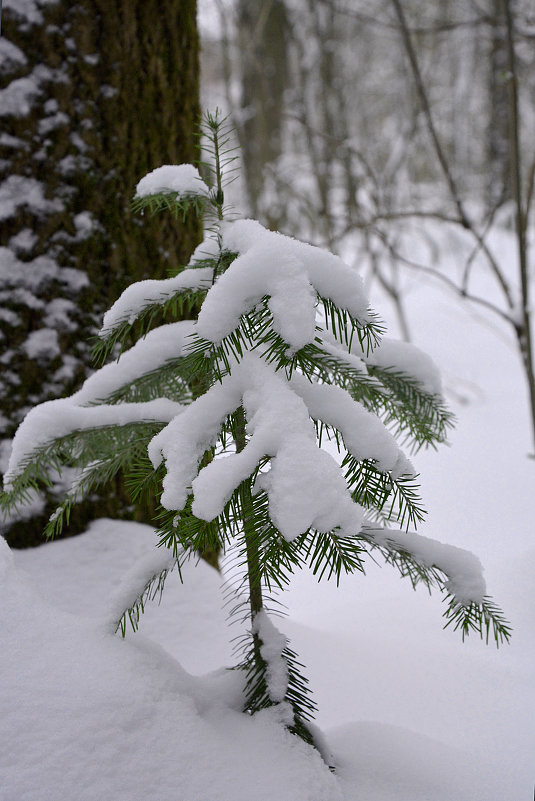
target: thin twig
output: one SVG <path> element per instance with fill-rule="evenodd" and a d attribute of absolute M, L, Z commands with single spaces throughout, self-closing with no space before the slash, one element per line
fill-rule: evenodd
<path fill-rule="evenodd" d="M 473 295 L 462 288 L 453 280 L 443 273 L 436 269 L 411 260 L 399 253 L 389 241 L 386 234 L 378 229 L 376 229 L 376 233 L 383 242 L 392 256 L 411 268 L 428 275 L 440 281 L 446 285 L 459 296 L 467 300 L 482 306 L 491 311 L 516 329 L 516 321 L 507 313 L 491 302 L 479 296 Z"/>
<path fill-rule="evenodd" d="M 535 445 L 535 373 L 533 363 L 529 295 L 529 280 L 527 258 L 527 245 L 525 233 L 521 180 L 521 159 L 519 121 L 518 86 L 517 64 L 514 41 L 514 28 L 510 0 L 502 0 L 505 14 L 508 56 L 510 100 L 510 133 L 513 189 L 513 193 L 516 209 L 516 228 L 522 300 L 521 316 L 522 320 L 521 324 L 517 321 L 517 336 L 520 350 L 523 360 L 528 386 L 532 424 L 532 431 Z"/>
<path fill-rule="evenodd" d="M 439 137 L 437 132 L 415 49 L 414 48 L 403 9 L 399 0 L 391 0 L 399 20 L 400 30 L 404 45 L 411 67 L 418 94 L 428 129 L 439 163 L 458 213 L 461 225 L 472 234 L 485 254 L 493 272 L 501 288 L 510 309 L 514 308 L 514 303 L 510 289 L 494 257 L 483 238 L 477 231 L 466 211 Z"/>

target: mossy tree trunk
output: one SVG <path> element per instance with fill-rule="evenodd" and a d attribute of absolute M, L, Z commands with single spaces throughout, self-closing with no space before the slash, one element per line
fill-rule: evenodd
<path fill-rule="evenodd" d="M 166 277 L 166 270 L 186 263 L 201 234 L 198 221 L 192 218 L 179 230 L 166 216 L 138 219 L 128 208 L 137 182 L 145 173 L 164 163 L 192 162 L 197 156 L 195 132 L 199 114 L 198 34 L 196 24 L 196 0 L 63 0 L 42 6 L 25 4 L 22 11 L 14 0 L 4 2 L 0 63 L 0 198 L 1 353 L 0 418 L 3 424 L 3 469 L 14 430 L 31 405 L 74 391 L 91 369 L 89 338 L 96 333 L 103 313 L 126 286 L 141 279 Z M 79 507 L 66 534 L 78 533 L 95 516 L 146 518 L 147 510 L 132 510 L 121 482 L 114 490 Z M 26 517 L 3 524 L 8 543 L 20 547 L 40 543 L 42 527 L 54 507 L 53 491 L 27 510 Z"/>

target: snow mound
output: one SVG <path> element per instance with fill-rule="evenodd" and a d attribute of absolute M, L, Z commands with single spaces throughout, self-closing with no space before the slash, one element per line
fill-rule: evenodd
<path fill-rule="evenodd" d="M 3 645 L 0 658 L 0 717 L 2 798 L 29 801 L 89 801 L 112 798 L 134 801 L 191 801 L 198 798 L 213 801 L 250 801 L 252 795 L 259 801 L 343 801 L 339 784 L 316 751 L 280 726 L 276 707 L 252 717 L 239 712 L 241 676 L 235 671 L 221 671 L 196 680 L 160 647 L 139 635 L 126 641 L 107 633 L 101 621 L 81 618 L 50 606 L 32 590 L 27 578 L 15 568 L 8 548 L 0 538 L 0 627 Z"/>

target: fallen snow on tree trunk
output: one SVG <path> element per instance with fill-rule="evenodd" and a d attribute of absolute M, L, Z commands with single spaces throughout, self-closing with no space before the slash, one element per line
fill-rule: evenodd
<path fill-rule="evenodd" d="M 283 702 L 288 689 L 288 664 L 282 655 L 286 645 L 286 637 L 277 629 L 264 610 L 260 610 L 255 616 L 252 626 L 253 633 L 257 634 L 261 642 L 260 652 L 267 666 L 266 672 L 269 696 L 274 703 Z"/>

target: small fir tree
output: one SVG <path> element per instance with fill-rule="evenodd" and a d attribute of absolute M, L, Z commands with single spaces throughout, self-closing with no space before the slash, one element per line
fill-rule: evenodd
<path fill-rule="evenodd" d="M 288 585 L 294 569 L 308 565 L 319 580 L 364 570 L 365 557 L 379 553 L 413 583 L 439 586 L 446 594 L 446 620 L 465 635 L 472 629 L 499 643 L 509 638 L 511 629 L 486 594 L 479 561 L 467 552 L 388 525 L 415 526 L 424 517 L 413 467 L 395 440 L 401 438 L 414 449 L 443 442 L 452 420 L 442 401 L 437 373 L 429 358 L 410 345 L 383 339 L 383 326 L 368 304 L 360 276 L 339 258 L 323 250 L 267 230 L 254 220 L 232 219 L 224 205 L 223 178 L 233 170 L 230 132 L 218 114 L 204 117 L 204 181 L 192 165 L 163 166 L 139 182 L 133 208 L 142 212 L 170 211 L 177 219 L 193 209 L 207 221 L 207 236 L 186 267 L 167 280 L 147 280 L 131 285 L 106 314 L 95 353 L 100 364 L 113 354 L 119 358 L 97 370 L 72 397 L 39 405 L 28 414 L 15 439 L 2 502 L 8 509 L 65 470 L 75 470 L 71 488 L 46 527 L 46 537 L 54 537 L 68 521 L 73 505 L 111 480 L 121 468 L 127 472 L 134 502 L 146 491 L 157 489 L 161 503 L 157 520 L 160 550 L 135 570 L 117 597 L 116 626 L 124 633 L 129 618 L 135 630 L 145 601 L 162 591 L 166 575 L 198 551 L 215 550 L 232 555 L 244 601 L 235 607 L 250 619 L 249 631 L 240 642 L 246 712 L 275 706 L 284 725 L 312 744 L 314 704 L 297 658 L 269 615 L 275 593 Z M 197 321 L 183 321 L 185 311 L 203 302 Z M 321 446 L 328 441 L 338 458 Z M 179 312 L 182 322 L 168 322 Z M 125 351 L 134 334 L 138 342 Z"/>

